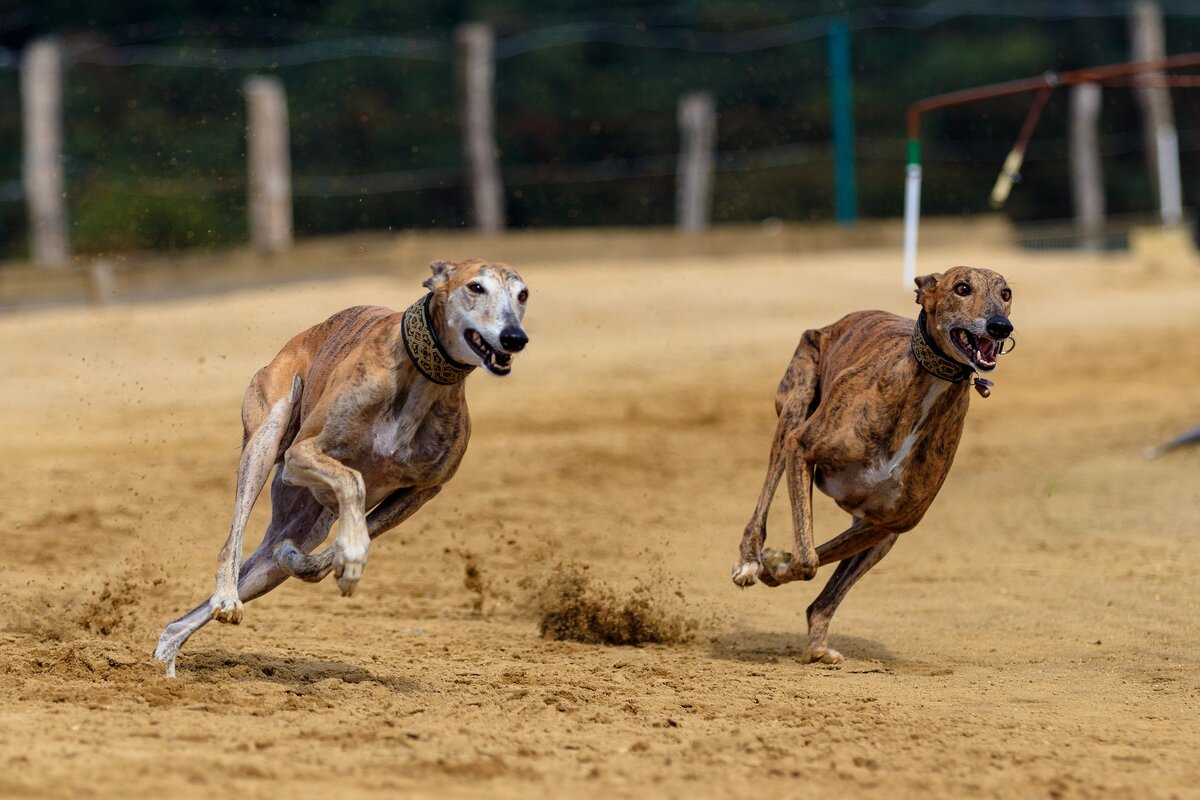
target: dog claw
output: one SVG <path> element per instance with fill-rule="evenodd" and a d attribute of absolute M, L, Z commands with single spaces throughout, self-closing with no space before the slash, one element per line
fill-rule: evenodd
<path fill-rule="evenodd" d="M 339 572 L 335 567 L 335 573 L 338 585 L 342 595 L 347 597 L 353 595 L 358 583 L 361 579 L 363 570 L 363 564 L 359 563 L 349 563 L 343 565 Z"/>
<path fill-rule="evenodd" d="M 756 561 L 743 561 L 733 565 L 731 579 L 737 585 L 743 588 L 748 587 L 756 583 L 762 570 L 762 564 Z"/>
<path fill-rule="evenodd" d="M 360 557 L 347 556 L 344 551 L 335 551 L 333 570 L 336 580 L 342 595 L 347 597 L 353 595 L 359 582 L 362 577 L 366 562 L 365 553 Z"/>
<path fill-rule="evenodd" d="M 244 605 L 238 598 L 220 598 L 214 597 L 210 602 L 210 617 L 218 622 L 237 625 L 242 621 L 244 610 Z"/>

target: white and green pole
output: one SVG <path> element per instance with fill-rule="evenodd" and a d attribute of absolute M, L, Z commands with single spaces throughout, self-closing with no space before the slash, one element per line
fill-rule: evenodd
<path fill-rule="evenodd" d="M 907 146 L 907 156 L 904 217 L 904 247 L 903 288 L 913 288 L 916 273 L 917 240 L 920 209 L 920 199 L 922 176 L 922 167 L 920 161 L 920 143 L 918 138 L 910 136 Z"/>

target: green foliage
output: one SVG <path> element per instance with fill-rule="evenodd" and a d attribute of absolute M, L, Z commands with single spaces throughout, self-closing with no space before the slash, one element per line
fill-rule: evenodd
<path fill-rule="evenodd" d="M 664 156 L 669 160 L 677 148 L 676 102 L 685 91 L 706 88 L 718 97 L 718 147 L 736 167 L 740 153 L 799 144 L 813 159 L 719 173 L 713 214 L 718 221 L 829 218 L 833 202 L 826 41 L 817 39 L 735 55 L 590 42 L 533 50 L 497 62 L 497 129 L 501 163 L 505 168 L 564 165 Z M 85 251 L 220 245 L 246 239 L 243 85 L 251 70 L 149 66 L 104 66 L 77 61 L 66 70 L 67 175 L 75 248 Z M 368 56 L 264 70 L 281 76 L 288 90 L 299 235 L 365 228 L 456 227 L 466 218 L 453 63 Z M 152 44 L 244 48 L 372 35 L 439 39 L 450 56 L 453 25 L 465 20 L 491 20 L 500 38 L 550 25 L 604 19 L 662 29 L 739 31 L 878 5 L 873 2 L 721 2 L 645 3 L 600 10 L 580 0 L 451 2 L 447 0 L 335 0 L 258 4 L 189 0 L 66 0 L 48 5 L 27 27 L 0 33 L 0 43 L 17 50 L 35 33 L 56 32 L 66 43 Z M 1047 22 L 998 16 L 960 17 L 923 29 L 880 27 L 852 31 L 860 212 L 867 216 L 897 215 L 902 201 L 905 109 L 910 102 L 933 93 L 1127 58 L 1127 33 L 1120 17 Z M 927 175 L 923 209 L 930 214 L 982 212 L 990 187 L 1032 98 L 1025 96 L 932 113 L 923 123 Z M 517 226 L 670 224 L 674 213 L 674 178 L 659 176 L 506 185 L 508 217 Z M 1070 216 L 1065 156 L 1065 92 L 1058 93 L 1043 118 L 1009 212 L 1020 219 Z M 1105 91 L 1104 130 L 1116 137 L 1105 162 L 1111 211 L 1148 210 L 1154 203 L 1136 136 L 1141 116 L 1126 89 Z M 16 71 L 0 71 L 0 95 L 9 101 L 0 118 L 0 184 L 20 176 L 20 120 Z M 438 184 L 417 190 L 359 194 L 343 191 L 357 176 L 425 170 L 448 176 Z M 1194 132 L 1200 125 L 1200 105 L 1183 89 L 1175 103 L 1184 145 L 1185 198 L 1196 197 L 1199 155 Z M 24 211 L 19 202 L 0 200 L 0 255 L 20 255 L 25 249 Z M 1179 18 L 1167 26 L 1172 52 L 1200 48 L 1200 19 Z"/>

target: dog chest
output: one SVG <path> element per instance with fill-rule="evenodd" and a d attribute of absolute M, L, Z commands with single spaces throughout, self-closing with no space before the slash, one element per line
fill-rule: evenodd
<path fill-rule="evenodd" d="M 392 404 L 381 412 L 372 425 L 370 439 L 373 453 L 380 458 L 395 460 L 405 460 L 411 456 L 414 450 L 419 449 L 421 434 L 438 398 L 437 393 L 429 384 L 409 391 L 401 402 Z"/>
<path fill-rule="evenodd" d="M 912 468 L 912 457 L 915 450 L 928 444 L 923 435 L 937 428 L 936 419 L 939 402 L 950 385 L 943 381 L 934 381 L 921 396 L 910 415 L 903 415 L 912 421 L 893 431 L 896 436 L 903 435 L 898 442 L 892 437 L 890 446 L 868 454 L 860 462 L 821 466 L 817 483 L 819 488 L 838 503 L 840 507 L 857 516 L 885 513 L 897 507 L 904 493 L 907 474 Z"/>

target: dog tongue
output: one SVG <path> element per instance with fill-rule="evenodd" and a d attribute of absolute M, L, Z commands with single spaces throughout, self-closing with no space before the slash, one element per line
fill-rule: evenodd
<path fill-rule="evenodd" d="M 978 347 L 979 351 L 982 356 L 990 361 L 994 359 L 996 342 L 994 340 L 984 337 L 980 337 Z"/>

